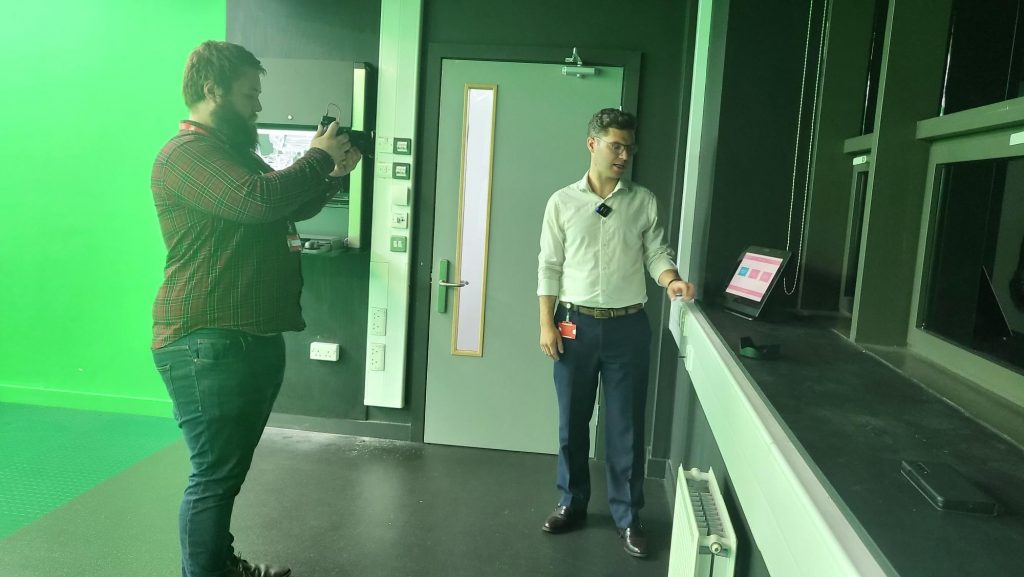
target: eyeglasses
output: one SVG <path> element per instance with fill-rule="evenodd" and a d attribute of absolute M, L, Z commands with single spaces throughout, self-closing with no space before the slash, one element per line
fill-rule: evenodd
<path fill-rule="evenodd" d="M 595 136 L 595 138 L 604 142 L 605 142 L 616 156 L 621 156 L 624 152 L 628 152 L 631 156 L 637 154 L 638 148 L 637 144 L 628 145 L 617 142 L 609 141 L 599 137 Z"/>

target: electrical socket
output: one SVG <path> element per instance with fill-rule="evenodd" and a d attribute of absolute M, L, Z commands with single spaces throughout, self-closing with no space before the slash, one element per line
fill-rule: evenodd
<path fill-rule="evenodd" d="M 338 343 L 316 342 L 312 342 L 310 345 L 310 360 L 333 361 L 338 361 L 340 356 L 340 347 Z"/>
<path fill-rule="evenodd" d="M 369 330 L 369 334 L 372 336 L 386 336 L 387 309 L 382 307 L 370 307 Z"/>
<path fill-rule="evenodd" d="M 384 371 L 385 365 L 385 343 L 372 343 L 369 345 L 368 356 L 368 367 L 370 371 Z"/>

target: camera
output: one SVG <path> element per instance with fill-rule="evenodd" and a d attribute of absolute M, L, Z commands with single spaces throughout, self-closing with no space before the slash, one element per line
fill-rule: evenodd
<path fill-rule="evenodd" d="M 343 127 L 339 126 L 337 130 L 337 135 L 348 134 L 350 143 L 367 159 L 373 159 L 374 155 L 375 133 L 372 129 L 367 131 L 361 130 L 355 130 L 349 127 Z M 323 115 L 320 125 L 326 127 L 336 120 L 333 116 Z"/>

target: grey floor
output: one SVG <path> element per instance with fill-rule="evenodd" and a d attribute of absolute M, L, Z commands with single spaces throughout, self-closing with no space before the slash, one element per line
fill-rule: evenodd
<path fill-rule="evenodd" d="M 628 557 L 622 550 L 605 503 L 603 468 L 593 464 L 595 492 L 586 526 L 577 532 L 555 536 L 540 532 L 540 525 L 557 500 L 553 485 L 554 457 L 549 456 L 416 444 L 268 428 L 258 450 L 250 476 L 236 504 L 233 526 L 238 550 L 245 557 L 291 565 L 295 577 L 396 576 L 666 576 L 671 525 L 669 508 L 661 481 L 648 480 L 645 520 L 651 534 L 652 556 L 642 561 Z M 0 577 L 177 577 L 176 513 L 187 469 L 185 448 L 180 441 L 146 458 L 0 541 Z"/>

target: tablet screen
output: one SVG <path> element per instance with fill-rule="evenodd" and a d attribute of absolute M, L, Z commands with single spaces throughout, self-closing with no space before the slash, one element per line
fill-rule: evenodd
<path fill-rule="evenodd" d="M 762 301 L 778 271 L 783 261 L 782 258 L 759 254 L 752 252 L 746 252 L 741 259 L 741 261 L 726 290 L 728 293 L 759 302 Z"/>

